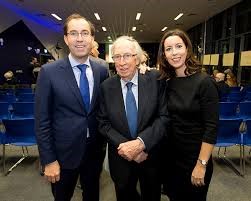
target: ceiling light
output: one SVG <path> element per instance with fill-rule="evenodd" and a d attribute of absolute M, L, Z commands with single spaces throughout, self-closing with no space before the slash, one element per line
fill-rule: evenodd
<path fill-rule="evenodd" d="M 100 17 L 98 13 L 94 13 L 95 16 L 97 20 L 100 20 Z"/>
<path fill-rule="evenodd" d="M 109 38 L 109 42 L 112 42 L 111 38 L 110 40 Z"/>
<path fill-rule="evenodd" d="M 136 27 L 132 27 L 132 31 L 136 31 Z"/>
<path fill-rule="evenodd" d="M 166 27 L 164 27 L 160 30 L 163 32 L 168 28 Z"/>
<path fill-rule="evenodd" d="M 61 18 L 56 14 L 52 13 L 54 14 L 51 14 L 53 17 L 60 21 L 63 19 Z"/>
<path fill-rule="evenodd" d="M 111 39 L 111 36 L 106 37 L 109 39 Z"/>
<path fill-rule="evenodd" d="M 136 18 L 136 20 L 139 20 L 141 16 L 141 13 L 137 13 Z"/>
<path fill-rule="evenodd" d="M 104 31 L 107 31 L 106 27 L 102 27 L 103 32 Z"/>
<path fill-rule="evenodd" d="M 183 13 L 180 13 L 179 15 L 174 18 L 174 20 L 178 20 L 179 18 L 183 16 Z"/>

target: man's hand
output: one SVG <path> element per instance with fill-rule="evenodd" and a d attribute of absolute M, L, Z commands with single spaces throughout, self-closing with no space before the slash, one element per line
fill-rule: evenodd
<path fill-rule="evenodd" d="M 118 149 L 118 154 L 122 157 L 129 161 L 133 160 L 137 155 L 145 149 L 144 144 L 138 139 L 134 140 L 133 140 L 123 143 L 121 143 L 117 149 Z"/>
<path fill-rule="evenodd" d="M 145 152 L 143 151 L 139 153 L 134 159 L 135 162 L 140 163 L 146 160 L 148 156 L 149 155 Z"/>
<path fill-rule="evenodd" d="M 49 182 L 54 183 L 60 180 L 60 166 L 58 162 L 59 161 L 55 161 L 49 164 L 45 165 L 45 169 L 44 174 L 45 177 Z"/>

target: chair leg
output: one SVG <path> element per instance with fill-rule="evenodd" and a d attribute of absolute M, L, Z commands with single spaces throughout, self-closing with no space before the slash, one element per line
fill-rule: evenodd
<path fill-rule="evenodd" d="M 25 150 L 23 146 L 22 147 L 22 153 L 23 151 L 22 156 L 11 168 L 7 169 L 9 170 L 5 173 L 5 177 L 6 176 L 15 168 L 28 156 L 28 150 L 26 146 L 27 155 L 26 153 L 25 155 Z"/>
<path fill-rule="evenodd" d="M 2 160 L 3 166 L 3 174 L 5 171 L 5 144 L 3 144 L 3 160 L 2 158 L 3 162 Z"/>

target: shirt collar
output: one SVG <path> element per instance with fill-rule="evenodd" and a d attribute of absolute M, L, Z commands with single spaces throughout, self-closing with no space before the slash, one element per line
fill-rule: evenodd
<path fill-rule="evenodd" d="M 137 86 L 138 84 L 138 70 L 136 70 L 136 72 L 133 77 L 130 81 L 125 81 L 122 79 L 120 79 L 122 85 L 122 89 L 124 87 L 126 87 L 126 85 L 128 82 L 132 82 L 132 83 Z"/>
<path fill-rule="evenodd" d="M 89 57 L 89 55 L 87 59 L 84 63 L 80 63 L 74 59 L 74 58 L 71 54 L 71 52 L 68 57 L 72 68 L 76 67 L 81 64 L 85 64 L 89 67 L 91 67 Z"/>

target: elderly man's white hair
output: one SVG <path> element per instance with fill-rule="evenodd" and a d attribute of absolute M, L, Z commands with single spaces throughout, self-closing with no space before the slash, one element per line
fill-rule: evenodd
<path fill-rule="evenodd" d="M 121 43 L 122 42 L 127 41 L 131 42 L 134 47 L 136 51 L 137 56 L 136 56 L 138 63 L 137 61 L 138 66 L 140 64 L 142 55 L 143 55 L 143 51 L 141 47 L 137 41 L 132 37 L 128 36 L 121 36 L 117 38 L 114 42 L 111 48 L 111 52 L 113 57 L 114 55 L 114 50 L 116 46 L 117 45 Z"/>

